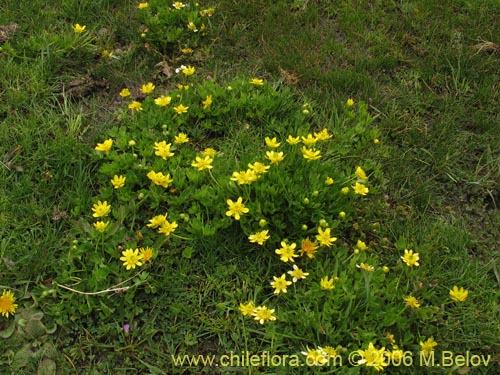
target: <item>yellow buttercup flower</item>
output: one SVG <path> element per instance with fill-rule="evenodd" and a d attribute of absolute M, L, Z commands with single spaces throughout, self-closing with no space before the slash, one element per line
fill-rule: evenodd
<path fill-rule="evenodd" d="M 113 144 L 113 140 L 111 139 L 107 139 L 102 143 L 98 143 L 96 147 L 95 148 L 96 151 L 101 151 L 107 153 L 110 151 Z"/>
<path fill-rule="evenodd" d="M 188 113 L 187 112 L 189 107 L 183 106 L 185 105 L 181 104 L 175 107 L 174 108 L 175 112 L 178 114 Z"/>
<path fill-rule="evenodd" d="M 140 9 L 144 9 L 148 7 L 149 5 L 149 3 L 147 2 L 142 2 L 138 4 L 137 8 Z"/>
<path fill-rule="evenodd" d="M 423 342 L 421 340 L 420 344 L 420 348 L 425 357 L 427 357 L 433 352 L 435 347 L 438 346 L 437 341 L 436 343 L 432 337 Z"/>
<path fill-rule="evenodd" d="M 148 247 L 144 248 L 140 248 L 139 250 L 139 253 L 141 257 L 144 262 L 150 262 L 152 259 L 154 255 L 154 252 L 152 248 Z"/>
<path fill-rule="evenodd" d="M 254 302 L 253 301 L 250 301 L 246 304 L 240 303 L 239 308 L 240 312 L 245 316 L 252 316 L 254 312 L 255 308 Z"/>
<path fill-rule="evenodd" d="M 274 294 L 287 293 L 287 286 L 291 285 L 293 283 L 290 281 L 286 280 L 286 274 L 282 274 L 282 276 L 280 277 L 273 276 L 273 280 L 275 280 L 270 283 L 274 290 Z"/>
<path fill-rule="evenodd" d="M 263 245 L 266 240 L 270 238 L 269 234 L 268 236 L 269 230 L 264 230 L 250 235 L 249 234 L 248 239 L 251 241 L 249 242 L 260 244 L 258 245 Z"/>
<path fill-rule="evenodd" d="M 289 135 L 286 140 L 290 145 L 294 145 L 300 143 L 300 137 L 294 137 L 291 135 Z"/>
<path fill-rule="evenodd" d="M 302 153 L 304 158 L 308 160 L 308 161 L 317 160 L 321 158 L 321 151 L 319 150 L 314 151 L 314 150 L 306 148 L 304 145 L 301 149 Z"/>
<path fill-rule="evenodd" d="M 131 94 L 130 90 L 127 88 L 123 88 L 120 92 L 119 94 L 122 98 L 130 96 Z"/>
<path fill-rule="evenodd" d="M 99 221 L 94 223 L 93 224 L 94 228 L 101 233 L 103 233 L 105 231 L 109 224 L 109 220 L 108 222 Z"/>
<path fill-rule="evenodd" d="M 184 48 L 181 48 L 181 52 L 184 54 L 192 54 L 194 52 L 193 49 L 192 49 L 188 47 Z"/>
<path fill-rule="evenodd" d="M 192 166 L 198 169 L 199 171 L 207 169 L 211 169 L 213 168 L 212 164 L 213 160 L 213 158 L 206 156 L 203 158 L 197 156 L 193 162 L 192 160 L 191 166 Z"/>
<path fill-rule="evenodd" d="M 404 297 L 404 301 L 406 306 L 410 307 L 415 309 L 420 307 L 420 304 L 416 297 L 409 295 L 411 296 Z"/>
<path fill-rule="evenodd" d="M 365 181 L 369 179 L 368 178 L 364 170 L 359 166 L 356 169 L 355 173 L 358 179 Z"/>
<path fill-rule="evenodd" d="M 207 156 L 212 158 L 216 156 L 218 153 L 219 152 L 212 148 L 207 148 L 201 152 L 203 156 Z"/>
<path fill-rule="evenodd" d="M 357 363 L 359 365 L 364 365 L 368 367 L 373 367 L 377 371 L 382 371 L 385 367 L 389 365 L 388 361 L 386 359 L 386 351 L 384 346 L 380 349 L 376 349 L 370 341 L 368 348 L 365 350 L 358 350 L 358 354 L 362 357 Z"/>
<path fill-rule="evenodd" d="M 332 185 L 333 183 L 334 185 L 334 179 L 330 177 L 327 177 L 325 181 L 325 184 L 328 186 Z"/>
<path fill-rule="evenodd" d="M 358 265 L 357 263 L 356 267 L 364 271 L 369 272 L 373 272 L 375 270 L 374 266 L 368 264 L 362 263 L 361 263 Z"/>
<path fill-rule="evenodd" d="M 355 103 L 355 102 L 352 98 L 348 98 L 350 99 L 347 99 L 346 103 L 348 107 L 352 107 Z"/>
<path fill-rule="evenodd" d="M 168 96 L 162 95 L 154 100 L 154 101 L 157 106 L 164 107 L 170 104 L 172 99 L 170 96 Z"/>
<path fill-rule="evenodd" d="M 318 227 L 318 235 L 316 235 L 316 239 L 318 240 L 319 244 L 323 246 L 329 247 L 338 239 L 335 237 L 331 237 L 331 229 L 327 227 L 324 231 L 321 227 Z"/>
<path fill-rule="evenodd" d="M 326 290 L 332 290 L 336 287 L 335 286 L 334 284 L 338 281 L 338 277 L 332 277 L 330 280 L 329 276 L 323 276 L 320 281 L 320 285 L 321 289 Z"/>
<path fill-rule="evenodd" d="M 148 172 L 147 177 L 156 185 L 163 186 L 161 187 L 168 188 L 169 184 L 173 182 L 173 180 L 170 175 L 169 172 L 166 176 L 161 172 L 157 173 L 151 170 L 152 171 Z"/>
<path fill-rule="evenodd" d="M 15 312 L 18 306 L 15 302 L 16 300 L 14 294 L 10 291 L 4 290 L 1 295 L 0 298 L 0 314 L 5 317 L 9 318 L 9 314 L 14 315 Z"/>
<path fill-rule="evenodd" d="M 253 315 L 255 320 L 259 321 L 260 324 L 264 324 L 264 322 L 269 321 L 274 321 L 277 319 L 276 318 L 273 314 L 275 310 L 273 309 L 269 309 L 268 307 L 264 306 L 259 306 L 254 309 Z"/>
<path fill-rule="evenodd" d="M 418 264 L 419 259 L 419 255 L 418 253 L 414 253 L 413 250 L 409 250 L 405 249 L 404 254 L 401 258 L 407 266 L 411 267 L 415 266 L 419 266 L 419 262 Z"/>
<path fill-rule="evenodd" d="M 249 184 L 257 180 L 258 176 L 254 170 L 249 169 L 248 171 L 233 172 L 232 177 L 230 177 L 231 182 L 232 181 L 236 181 L 239 185 L 248 184 Z"/>
<path fill-rule="evenodd" d="M 124 264 L 122 265 L 126 267 L 126 270 L 134 269 L 138 266 L 142 266 L 142 257 L 139 253 L 138 249 L 132 250 L 134 249 L 128 249 L 122 252 L 122 257 L 120 257 L 120 259 L 123 263 Z"/>
<path fill-rule="evenodd" d="M 258 86 L 262 86 L 264 83 L 265 82 L 261 79 L 256 78 L 252 78 L 250 81 L 250 84 Z"/>
<path fill-rule="evenodd" d="M 81 33 L 85 32 L 86 28 L 86 26 L 85 25 L 81 25 L 77 23 L 76 24 L 72 26 L 75 33 Z"/>
<path fill-rule="evenodd" d="M 276 137 L 273 137 L 272 139 L 269 137 L 265 137 L 265 142 L 267 146 L 272 148 L 276 148 L 280 146 L 280 144 L 277 140 Z"/>
<path fill-rule="evenodd" d="M 325 353 L 321 348 L 311 349 L 307 348 L 307 351 L 304 351 L 300 353 L 306 356 L 306 362 L 307 366 L 324 366 L 328 361 L 328 359 Z"/>
<path fill-rule="evenodd" d="M 163 222 L 165 223 L 162 223 L 158 230 L 158 232 L 165 235 L 166 236 L 168 236 L 175 231 L 175 230 L 178 226 L 177 222 L 174 221 L 171 223 L 167 221 Z"/>
<path fill-rule="evenodd" d="M 309 239 L 310 238 L 305 238 L 307 239 L 302 240 L 301 244 L 300 253 L 301 255 L 305 254 L 308 258 L 313 259 L 318 248 L 317 244 Z"/>
<path fill-rule="evenodd" d="M 280 255 L 280 260 L 284 262 L 288 262 L 289 261 L 294 262 L 294 258 L 299 256 L 295 253 L 296 244 L 295 243 L 289 244 L 291 245 L 287 244 L 284 240 L 281 243 L 281 248 L 275 250 L 276 254 Z"/>
<path fill-rule="evenodd" d="M 449 294 L 453 301 L 458 302 L 463 302 L 467 299 L 468 295 L 469 292 L 462 287 L 458 288 L 458 286 L 454 286 L 452 290 L 449 291 Z"/>
<path fill-rule="evenodd" d="M 190 76 L 194 74 L 196 69 L 195 68 L 191 66 L 188 66 L 182 69 L 182 73 L 186 76 Z"/>
<path fill-rule="evenodd" d="M 107 201 L 101 202 L 99 199 L 98 202 L 93 205 L 92 209 L 93 213 L 93 217 L 103 217 L 108 215 L 111 209 L 111 206 L 107 204 Z"/>
<path fill-rule="evenodd" d="M 190 21 L 187 26 L 187 28 L 191 31 L 196 32 L 194 33 L 198 32 L 198 30 L 195 23 L 191 21 Z"/>
<path fill-rule="evenodd" d="M 209 108 L 211 106 L 212 102 L 212 96 L 210 95 L 209 94 L 203 102 L 202 100 L 203 109 L 205 110 Z"/>
<path fill-rule="evenodd" d="M 172 5 L 175 9 L 179 10 L 187 6 L 186 5 L 186 4 L 177 1 L 172 4 Z"/>
<path fill-rule="evenodd" d="M 244 205 L 242 201 L 242 197 L 238 197 L 238 198 L 236 202 L 234 202 L 230 199 L 227 200 L 228 210 L 226 213 L 227 216 L 234 216 L 235 220 L 240 220 L 241 215 L 249 212 L 249 209 Z"/>
<path fill-rule="evenodd" d="M 314 145 L 318 140 L 317 138 L 313 137 L 313 135 L 312 134 L 308 134 L 306 137 L 302 136 L 302 142 L 308 147 L 310 147 Z"/>
<path fill-rule="evenodd" d="M 295 263 L 293 266 L 293 269 L 287 272 L 292 278 L 292 280 L 294 283 L 301 279 L 305 279 L 309 274 L 310 273 L 303 272 L 303 270 L 299 268 L 298 267 Z"/>
<path fill-rule="evenodd" d="M 165 160 L 169 157 L 175 156 L 174 155 L 174 153 L 170 151 L 171 143 L 167 144 L 164 140 L 160 142 L 155 142 L 154 145 L 155 155 L 159 156 L 164 160 Z"/>
<path fill-rule="evenodd" d="M 252 164 L 250 163 L 249 162 L 248 167 L 252 170 L 256 172 L 254 173 L 260 174 L 267 173 L 267 172 L 270 167 L 260 162 L 256 162 Z"/>
<path fill-rule="evenodd" d="M 137 112 L 142 111 L 142 104 L 140 102 L 136 101 L 132 101 L 128 106 L 129 109 L 137 111 Z"/>
<path fill-rule="evenodd" d="M 116 190 L 125 186 L 126 177 L 121 175 L 120 176 L 116 175 L 115 174 L 112 180 L 111 178 L 111 183 Z"/>
<path fill-rule="evenodd" d="M 363 251 L 367 249 L 368 248 L 365 242 L 362 241 L 358 239 L 357 241 L 356 248 L 361 251 Z"/>
<path fill-rule="evenodd" d="M 356 182 L 354 186 L 353 187 L 354 192 L 359 195 L 363 195 L 361 196 L 367 195 L 369 191 L 368 187 L 367 187 L 363 184 Z"/>
<path fill-rule="evenodd" d="M 314 135 L 315 139 L 319 141 L 327 140 L 333 137 L 334 136 L 329 133 L 327 128 L 324 128 L 318 133 L 315 132 Z"/>
<path fill-rule="evenodd" d="M 150 219 L 150 223 L 146 225 L 152 228 L 156 228 L 160 226 L 166 222 L 167 220 L 167 214 L 163 215 L 157 215 Z"/>
<path fill-rule="evenodd" d="M 180 144 L 186 143 L 189 142 L 189 138 L 188 138 L 187 134 L 181 132 L 177 135 L 175 137 L 175 143 Z"/>
<path fill-rule="evenodd" d="M 151 82 L 149 82 L 141 86 L 141 92 L 144 94 L 150 94 L 154 91 L 155 87 L 155 85 Z"/>
<path fill-rule="evenodd" d="M 266 157 L 272 164 L 276 164 L 280 162 L 284 159 L 284 155 L 283 152 L 267 151 L 266 153 Z"/>

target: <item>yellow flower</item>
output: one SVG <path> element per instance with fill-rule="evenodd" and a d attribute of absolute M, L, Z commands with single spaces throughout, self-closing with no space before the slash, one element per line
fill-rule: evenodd
<path fill-rule="evenodd" d="M 356 246 L 357 249 L 361 251 L 363 251 L 367 249 L 367 247 L 366 243 L 358 239 Z"/>
<path fill-rule="evenodd" d="M 163 215 L 157 215 L 150 219 L 150 223 L 146 225 L 152 228 L 156 228 L 160 226 L 166 222 L 167 214 Z"/>
<path fill-rule="evenodd" d="M 207 169 L 211 169 L 213 168 L 212 164 L 213 160 L 213 158 L 206 156 L 203 158 L 197 156 L 193 162 L 192 160 L 191 166 L 192 166 L 198 169 L 199 171 Z"/>
<path fill-rule="evenodd" d="M 155 155 L 159 156 L 164 160 L 165 160 L 169 157 L 175 156 L 174 155 L 174 153 L 170 151 L 171 143 L 167 144 L 164 140 L 160 142 L 155 142 L 154 145 Z"/>
<path fill-rule="evenodd" d="M 108 222 L 99 221 L 94 223 L 93 224 L 94 228 L 101 233 L 103 233 L 105 231 L 109 224 L 109 220 Z"/>
<path fill-rule="evenodd" d="M 230 179 L 231 181 L 235 181 L 240 185 L 245 184 L 249 184 L 257 180 L 258 176 L 254 170 L 249 169 L 248 171 L 233 172 L 232 176 Z"/>
<path fill-rule="evenodd" d="M 352 107 L 355 103 L 355 102 L 352 98 L 348 98 L 346 102 L 346 103 L 348 107 Z"/>
<path fill-rule="evenodd" d="M 267 151 L 266 154 L 266 158 L 273 164 L 279 163 L 280 162 L 284 159 L 283 152 Z"/>
<path fill-rule="evenodd" d="M 242 197 L 238 197 L 237 201 L 235 202 L 234 202 L 230 199 L 227 200 L 228 210 L 226 213 L 227 216 L 234 216 L 235 220 L 239 220 L 241 215 L 249 212 L 249 209 L 245 207 L 245 206 L 242 201 Z"/>
<path fill-rule="evenodd" d="M 187 47 L 185 48 L 181 48 L 181 52 L 184 54 L 192 54 L 194 52 L 193 49 Z"/>
<path fill-rule="evenodd" d="M 262 86 L 264 83 L 265 82 L 261 79 L 256 78 L 252 78 L 250 81 L 250 84 L 258 86 Z"/>
<path fill-rule="evenodd" d="M 75 33 L 81 33 L 85 32 L 86 28 L 86 26 L 85 25 L 81 25 L 77 23 L 74 26 L 73 24 L 73 29 Z"/>
<path fill-rule="evenodd" d="M 288 245 L 285 241 L 281 241 L 281 248 L 275 250 L 276 254 L 280 255 L 280 260 L 284 262 L 288 262 L 289 261 L 294 262 L 294 258 L 299 256 L 295 253 L 296 244 L 294 243 Z"/>
<path fill-rule="evenodd" d="M 128 249 L 122 252 L 122 254 L 124 256 L 120 257 L 120 260 L 123 261 L 123 266 L 125 266 L 126 270 L 135 269 L 137 265 L 138 266 L 142 265 L 141 259 L 142 261 L 142 257 L 139 253 L 139 249 L 131 250 L 133 249 Z"/>
<path fill-rule="evenodd" d="M 196 32 L 198 32 L 198 30 L 194 22 L 190 21 L 188 24 L 187 28 L 191 31 Z"/>
<path fill-rule="evenodd" d="M 149 3 L 147 2 L 142 2 L 138 4 L 137 8 L 140 9 L 144 9 L 148 7 L 149 5 Z"/>
<path fill-rule="evenodd" d="M 245 316 L 249 316 L 248 315 L 252 316 L 254 312 L 255 308 L 254 302 L 252 301 L 250 301 L 246 304 L 240 303 L 239 309 L 241 313 Z"/>
<path fill-rule="evenodd" d="M 128 106 L 129 109 L 137 111 L 137 112 L 142 111 L 142 104 L 140 102 L 136 101 L 132 101 Z"/>
<path fill-rule="evenodd" d="M 354 192 L 359 195 L 364 195 L 368 194 L 369 191 L 368 187 L 367 187 L 363 184 L 356 182 L 354 186 L 353 187 Z"/>
<path fill-rule="evenodd" d="M 216 156 L 218 152 L 218 151 L 214 150 L 216 149 L 211 148 L 207 148 L 201 152 L 203 156 L 207 156 L 212 158 Z"/>
<path fill-rule="evenodd" d="M 350 190 L 349 187 L 344 187 L 341 189 L 341 193 L 344 194 L 348 194 Z"/>
<path fill-rule="evenodd" d="M 175 230 L 178 226 L 177 222 L 174 221 L 171 223 L 166 220 L 164 223 L 162 223 L 158 230 L 158 232 L 165 235 L 165 236 L 169 236 L 171 233 L 175 231 Z"/>
<path fill-rule="evenodd" d="M 314 145 L 317 142 L 317 138 L 313 137 L 312 134 L 308 134 L 307 137 L 302 136 L 302 141 L 306 146 L 310 147 Z"/>
<path fill-rule="evenodd" d="M 151 82 L 149 82 L 141 86 L 141 90 L 140 91 L 144 94 L 150 94 L 154 91 L 155 87 L 155 85 Z"/>
<path fill-rule="evenodd" d="M 211 7 L 211 8 L 204 9 L 199 12 L 201 16 L 206 16 L 210 17 L 214 14 L 215 10 L 215 9 Z"/>
<path fill-rule="evenodd" d="M 264 324 L 265 321 L 274 321 L 277 319 L 276 318 L 273 314 L 275 310 L 274 309 L 270 309 L 265 306 L 259 306 L 254 309 L 253 315 L 255 320 L 259 321 L 260 324 Z"/>
<path fill-rule="evenodd" d="M 179 10 L 187 6 L 186 5 L 186 4 L 177 1 L 172 4 L 172 5 L 175 9 Z"/>
<path fill-rule="evenodd" d="M 162 95 L 154 100 L 154 101 L 157 106 L 164 107 L 170 104 L 172 98 L 169 96 Z"/>
<path fill-rule="evenodd" d="M 346 213 L 344 211 L 340 211 L 342 212 L 339 212 L 339 216 L 342 220 L 343 219 L 346 217 Z"/>
<path fill-rule="evenodd" d="M 145 247 L 147 248 L 140 248 L 140 255 L 142 259 L 144 262 L 148 262 L 152 260 L 154 253 L 153 249 L 149 247 Z"/>
<path fill-rule="evenodd" d="M 290 145 L 294 145 L 300 143 L 300 138 L 298 137 L 294 137 L 291 135 L 289 135 L 286 140 Z"/>
<path fill-rule="evenodd" d="M 304 351 L 300 353 L 306 356 L 306 362 L 307 366 L 321 366 L 325 365 L 328 361 L 327 357 L 324 351 L 320 348 L 315 349 L 311 349 L 307 348 L 307 351 Z"/>
<path fill-rule="evenodd" d="M 189 142 L 189 138 L 188 138 L 187 134 L 181 132 L 177 135 L 175 137 L 175 143 L 180 144 L 186 143 Z"/>
<path fill-rule="evenodd" d="M 361 263 L 358 265 L 357 263 L 356 267 L 364 271 L 369 272 L 373 272 L 375 270 L 374 266 L 368 264 L 362 263 Z"/>
<path fill-rule="evenodd" d="M 177 84 L 178 91 L 179 90 L 183 90 L 187 91 L 189 89 L 189 85 L 187 85 Z"/>
<path fill-rule="evenodd" d="M 306 254 L 308 258 L 313 259 L 318 248 L 318 246 L 308 238 L 305 239 L 301 241 L 300 255 Z"/>
<path fill-rule="evenodd" d="M 376 138 L 373 140 L 374 144 L 379 144 L 380 140 L 379 142 L 379 139 Z"/>
<path fill-rule="evenodd" d="M 287 293 L 287 286 L 291 285 L 293 283 L 290 281 L 286 280 L 286 274 L 282 274 L 282 276 L 280 277 L 273 276 L 273 280 L 275 280 L 270 283 L 275 290 L 274 289 L 274 294 Z"/>
<path fill-rule="evenodd" d="M 314 150 L 306 148 L 304 145 L 301 150 L 304 158 L 308 160 L 309 161 L 313 160 L 317 160 L 321 158 L 321 151 L 319 150 L 314 151 Z"/>
<path fill-rule="evenodd" d="M 131 94 L 130 90 L 127 88 L 123 88 L 120 92 L 119 94 L 122 98 L 130 96 Z"/>
<path fill-rule="evenodd" d="M 333 183 L 334 185 L 334 179 L 330 177 L 327 177 L 325 181 L 325 184 L 328 186 L 332 185 Z"/>
<path fill-rule="evenodd" d="M 187 112 L 189 107 L 184 106 L 184 105 L 181 104 L 175 107 L 174 108 L 175 112 L 178 114 L 188 113 Z"/>
<path fill-rule="evenodd" d="M 207 109 L 211 106 L 212 102 L 212 96 L 210 95 L 209 94 L 203 102 L 202 100 L 203 109 Z"/>
<path fill-rule="evenodd" d="M 419 254 L 417 253 L 413 253 L 413 250 L 409 250 L 405 249 L 404 254 L 401 258 L 407 266 L 411 267 L 414 266 L 419 266 L 419 262 L 418 264 L 419 258 Z"/>
<path fill-rule="evenodd" d="M 111 206 L 107 204 L 107 201 L 101 202 L 99 199 L 98 202 L 93 205 L 92 209 L 93 213 L 93 217 L 103 217 L 108 215 L 111 209 Z"/>
<path fill-rule="evenodd" d="M 413 308 L 415 308 L 415 309 L 420 307 L 420 304 L 416 297 L 409 295 L 411 296 L 404 297 L 404 301 L 406 306 Z"/>
<path fill-rule="evenodd" d="M 267 173 L 267 171 L 271 167 L 259 162 L 256 162 L 252 164 L 250 163 L 249 162 L 248 167 L 256 173 L 259 174 Z"/>
<path fill-rule="evenodd" d="M 389 333 L 386 333 L 385 337 L 386 337 L 389 343 L 389 344 L 394 345 L 396 342 L 395 338 L 394 340 L 394 335 L 388 332 Z"/>
<path fill-rule="evenodd" d="M 435 347 L 438 345 L 437 342 L 436 343 L 432 337 L 423 342 L 421 340 L 420 345 L 421 351 L 422 351 L 425 357 L 427 357 L 433 352 Z"/>
<path fill-rule="evenodd" d="M 293 270 L 291 270 L 287 272 L 292 278 L 292 280 L 294 283 L 301 279 L 305 279 L 309 274 L 310 273 L 303 272 L 303 270 L 299 268 L 298 267 L 295 263 L 293 266 Z"/>
<path fill-rule="evenodd" d="M 326 290 L 333 290 L 335 287 L 334 283 L 338 281 L 338 277 L 332 277 L 331 279 L 327 276 L 323 276 L 320 281 L 320 285 L 321 289 Z"/>
<path fill-rule="evenodd" d="M 276 137 L 273 137 L 272 139 L 269 137 L 265 137 L 265 142 L 267 146 L 272 148 L 276 148 L 280 146 L 280 145 L 279 141 L 278 143 Z"/>
<path fill-rule="evenodd" d="M 120 176 L 116 175 L 115 174 L 112 180 L 111 178 L 111 183 L 115 189 L 121 188 L 125 186 L 125 183 L 126 177 L 121 175 Z"/>
<path fill-rule="evenodd" d="M 449 294 L 454 302 L 463 302 L 467 299 L 468 295 L 469 292 L 462 287 L 458 288 L 458 286 L 454 286 L 452 290 L 450 290 Z"/>
<path fill-rule="evenodd" d="M 365 172 L 362 168 L 358 166 L 356 169 L 355 173 L 358 179 L 365 181 L 369 179 L 368 178 Z"/>
<path fill-rule="evenodd" d="M 270 238 L 269 234 L 268 236 L 269 230 L 264 230 L 251 235 L 247 237 L 249 239 L 251 243 L 256 243 L 260 245 L 263 245 L 266 240 Z"/>
<path fill-rule="evenodd" d="M 370 341 L 368 348 L 365 350 L 358 350 L 358 354 L 362 357 L 357 363 L 359 365 L 364 365 L 368 367 L 373 367 L 377 371 L 382 371 L 386 365 L 387 367 L 389 363 L 386 360 L 385 351 L 386 353 L 385 346 L 380 349 L 376 349 Z"/>
<path fill-rule="evenodd" d="M 314 135 L 315 139 L 319 141 L 326 140 L 327 140 L 333 137 L 334 136 L 329 133 L 327 128 L 324 128 L 318 133 L 315 132 Z"/>
<path fill-rule="evenodd" d="M 331 247 L 331 245 L 338 239 L 335 237 L 331 237 L 331 229 L 327 228 L 323 231 L 322 227 L 318 227 L 318 235 L 316 235 L 316 238 L 320 244 L 327 247 Z"/>
<path fill-rule="evenodd" d="M 190 76 L 194 74 L 196 69 L 195 68 L 191 66 L 187 66 L 182 69 L 182 73 L 186 76 Z"/>
<path fill-rule="evenodd" d="M 152 171 L 148 172 L 147 177 L 156 185 L 161 186 L 165 188 L 168 188 L 169 184 L 173 182 L 173 180 L 168 172 L 167 176 L 160 172 L 157 173 L 151 170 Z"/>
<path fill-rule="evenodd" d="M 0 312 L 3 316 L 8 318 L 9 314 L 14 315 L 15 311 L 16 310 L 18 306 L 15 302 L 15 298 L 14 294 L 10 291 L 4 290 L 1 295 L 0 298 Z"/>
<path fill-rule="evenodd" d="M 101 151 L 107 153 L 110 151 L 113 144 L 113 140 L 111 139 L 107 139 L 102 143 L 98 143 L 96 147 L 95 148 L 96 151 Z"/>

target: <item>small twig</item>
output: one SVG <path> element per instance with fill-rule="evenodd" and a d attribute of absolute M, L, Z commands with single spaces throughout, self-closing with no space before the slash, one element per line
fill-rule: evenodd
<path fill-rule="evenodd" d="M 122 287 L 116 288 L 110 288 L 103 290 L 95 292 L 83 292 L 63 285 L 56 282 L 55 285 L 56 285 L 61 288 L 78 294 L 85 295 L 97 295 L 111 292 L 120 293 L 125 291 L 131 288 L 131 286 Z"/>

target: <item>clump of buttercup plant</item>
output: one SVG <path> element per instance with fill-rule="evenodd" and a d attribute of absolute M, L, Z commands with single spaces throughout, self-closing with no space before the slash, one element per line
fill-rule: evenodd
<path fill-rule="evenodd" d="M 335 122 L 352 125 L 345 131 L 335 123 L 317 124 L 312 104 L 292 96 L 291 90 L 270 84 L 259 78 L 241 78 L 223 85 L 212 79 L 199 79 L 195 67 L 188 65 L 177 68 L 178 84 L 172 89 L 159 88 L 151 81 L 140 86 L 141 98 L 132 97 L 130 88 L 122 88 L 123 109 L 119 111 L 120 124 L 94 146 L 93 155 L 100 166 L 98 179 L 99 193 L 77 225 L 58 280 L 67 306 L 73 305 L 73 315 L 98 311 L 103 318 L 117 312 L 117 305 L 125 306 L 129 314 L 139 314 L 142 308 L 133 302 L 137 289 L 153 294 L 159 286 L 151 275 L 169 257 L 194 257 L 200 248 L 229 242 L 241 245 L 241 255 L 265 259 L 270 265 L 268 278 L 259 290 L 234 302 L 234 313 L 241 314 L 242 326 L 253 324 L 290 346 L 299 348 L 309 364 L 321 366 L 347 350 L 359 350 L 359 364 L 380 371 L 404 357 L 407 350 L 418 349 L 429 355 L 437 344 L 430 324 L 442 312 L 441 308 L 426 304 L 427 292 L 416 286 L 420 256 L 414 245 L 403 241 L 397 242 L 398 260 L 383 256 L 382 245 L 375 235 L 377 223 L 361 226 L 366 209 L 375 203 L 380 170 L 375 158 L 351 162 L 344 151 L 350 148 L 360 150 L 379 147 L 379 135 L 365 103 L 347 99 Z M 456 304 L 467 300 L 468 291 L 454 286 L 449 295 Z M 98 295 L 123 291 L 124 299 L 102 300 Z M 231 137 L 241 140 L 236 146 L 230 142 Z"/>
<path fill-rule="evenodd" d="M 175 51 L 190 55 L 189 54 L 193 53 L 193 49 L 199 47 L 202 39 L 207 36 L 211 27 L 210 20 L 216 9 L 210 6 L 203 7 L 197 2 L 186 1 L 186 2 L 174 1 L 169 1 L 153 0 L 148 2 L 140 2 L 137 6 L 136 15 L 143 25 L 140 31 L 142 39 L 153 45 L 162 53 Z"/>

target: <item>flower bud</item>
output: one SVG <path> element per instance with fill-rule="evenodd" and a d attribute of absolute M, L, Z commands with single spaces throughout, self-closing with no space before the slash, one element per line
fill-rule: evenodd
<path fill-rule="evenodd" d="M 304 204 L 309 204 L 310 202 L 310 200 L 308 198 L 304 198 L 303 201 Z"/>
<path fill-rule="evenodd" d="M 308 226 L 305 224 L 302 225 L 302 230 L 305 230 L 303 231 L 308 230 Z"/>
<path fill-rule="evenodd" d="M 262 228 L 266 226 L 267 225 L 267 221 L 265 219 L 261 219 L 259 222 L 259 226 Z"/>
<path fill-rule="evenodd" d="M 389 267 L 385 266 L 383 266 L 382 269 L 384 273 L 388 273 L 390 271 Z"/>
<path fill-rule="evenodd" d="M 344 218 L 346 217 L 346 213 L 343 211 L 342 210 L 339 214 L 339 217 L 343 219 Z"/>

